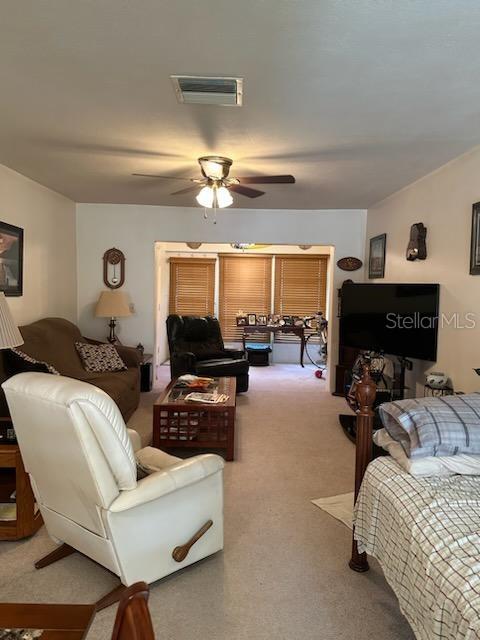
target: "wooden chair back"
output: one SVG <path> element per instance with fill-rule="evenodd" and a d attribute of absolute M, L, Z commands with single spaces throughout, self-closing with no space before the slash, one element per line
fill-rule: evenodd
<path fill-rule="evenodd" d="M 154 632 L 148 605 L 149 590 L 148 585 L 144 582 L 139 582 L 127 588 L 121 599 L 118 608 L 113 632 L 112 636 L 112 640 L 155 640 Z"/>

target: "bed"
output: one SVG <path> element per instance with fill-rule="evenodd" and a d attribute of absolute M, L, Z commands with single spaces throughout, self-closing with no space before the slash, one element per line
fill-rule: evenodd
<path fill-rule="evenodd" d="M 357 390 L 358 399 L 355 524 L 351 568 L 357 571 L 368 571 L 367 553 L 377 559 L 388 582 L 398 597 L 400 608 L 410 624 L 418 640 L 440 640 L 480 639 L 480 476 L 462 476 L 417 478 L 404 471 L 391 457 L 385 456 L 370 462 L 373 414 L 372 408 L 376 388 L 367 371 Z"/>

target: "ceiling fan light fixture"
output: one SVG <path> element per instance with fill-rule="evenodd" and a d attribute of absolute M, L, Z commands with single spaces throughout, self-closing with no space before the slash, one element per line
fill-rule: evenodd
<path fill-rule="evenodd" d="M 223 176 L 223 165 L 218 162 L 212 161 L 205 161 L 201 166 L 206 176 L 211 179 L 221 179 Z"/>
<path fill-rule="evenodd" d="M 202 206 L 206 208 L 225 208 L 229 206 L 233 203 L 233 198 L 227 188 L 222 185 L 218 186 L 215 185 L 211 186 L 207 185 L 201 189 L 199 193 L 196 197 L 197 202 Z"/>
<path fill-rule="evenodd" d="M 209 186 L 204 186 L 200 191 L 196 197 L 196 201 L 202 206 L 206 208 L 212 208 L 214 200 L 214 194 L 213 189 Z"/>
<path fill-rule="evenodd" d="M 214 180 L 221 180 L 227 177 L 232 164 L 232 160 L 223 156 L 203 156 L 198 159 L 202 173 L 207 178 Z"/>
<path fill-rule="evenodd" d="M 224 186 L 219 186 L 216 191 L 217 203 L 219 208 L 225 208 L 229 206 L 233 203 L 233 198 L 231 194 L 228 189 Z"/>

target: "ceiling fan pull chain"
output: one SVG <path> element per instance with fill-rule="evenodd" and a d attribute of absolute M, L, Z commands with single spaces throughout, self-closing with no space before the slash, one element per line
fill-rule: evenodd
<path fill-rule="evenodd" d="M 218 198 L 218 192 L 217 194 L 218 185 L 216 182 L 213 187 L 213 224 L 216 225 L 217 223 L 217 218 Z"/>

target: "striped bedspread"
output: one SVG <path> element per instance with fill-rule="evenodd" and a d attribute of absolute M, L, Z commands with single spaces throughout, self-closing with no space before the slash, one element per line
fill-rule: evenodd
<path fill-rule="evenodd" d="M 375 459 L 368 467 L 355 508 L 355 534 L 361 552 L 365 551 L 379 561 L 387 580 L 397 595 L 401 610 L 409 622 L 418 640 L 467 640 L 480 639 L 480 477 L 464 476 L 416 478 L 403 471 L 391 457 Z"/>

